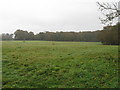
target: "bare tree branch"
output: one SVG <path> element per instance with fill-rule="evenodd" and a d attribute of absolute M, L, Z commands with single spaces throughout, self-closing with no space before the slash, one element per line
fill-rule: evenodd
<path fill-rule="evenodd" d="M 114 19 L 119 17 L 120 15 L 120 10 L 118 8 L 118 3 L 103 3 L 97 2 L 97 4 L 99 7 L 99 8 L 104 16 L 106 17 L 104 18 L 100 18 L 102 24 L 103 24 L 110 23 L 108 24 L 112 23 L 112 22 Z"/>

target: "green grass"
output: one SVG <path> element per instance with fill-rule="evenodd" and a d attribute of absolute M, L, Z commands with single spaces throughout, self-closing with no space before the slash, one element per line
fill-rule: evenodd
<path fill-rule="evenodd" d="M 3 48 L 2 46 L 3 52 L 2 51 L 3 57 L 3 63 L 2 61 L 3 67 L 2 66 L 3 72 L 3 76 L 2 74 L 3 80 L 3 88 L 112 88 L 119 87 L 118 84 L 118 61 L 117 63 L 118 57 L 118 46 L 102 45 L 98 42 L 66 42 L 34 41 L 28 41 L 24 42 L 20 41 L 3 41 Z"/>

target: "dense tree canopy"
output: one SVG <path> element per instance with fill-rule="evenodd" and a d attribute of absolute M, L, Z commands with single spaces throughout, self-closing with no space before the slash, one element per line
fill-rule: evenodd
<path fill-rule="evenodd" d="M 13 40 L 13 34 L 9 34 L 7 33 L 5 34 L 1 34 L 0 37 L 0 41 L 1 39 L 4 40 Z"/>
<path fill-rule="evenodd" d="M 98 36 L 99 36 L 99 40 L 104 44 L 111 45 L 119 45 L 120 44 L 118 34 L 119 36 L 119 31 L 120 27 L 119 29 L 120 25 L 118 22 L 118 24 L 113 26 L 109 26 L 103 27 L 105 28 L 101 31 L 100 32 Z"/>
<path fill-rule="evenodd" d="M 14 34 L 15 34 L 15 40 L 38 40 L 53 41 L 83 41 L 90 42 L 94 42 L 98 41 L 97 36 L 99 31 L 90 32 L 92 31 L 86 32 L 41 32 L 35 35 L 34 34 L 33 32 L 29 32 L 21 30 L 17 30 Z"/>
<path fill-rule="evenodd" d="M 29 32 L 28 34 L 28 31 L 24 31 L 19 29 L 16 31 L 15 31 L 14 35 L 15 33 L 15 40 L 33 40 L 34 36 L 34 33 L 33 32 Z"/>

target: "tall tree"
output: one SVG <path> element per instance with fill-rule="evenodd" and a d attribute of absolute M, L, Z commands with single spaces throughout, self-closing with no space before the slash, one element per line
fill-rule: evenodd
<path fill-rule="evenodd" d="M 18 29 L 19 30 L 15 31 L 14 35 L 15 33 L 15 39 L 18 40 L 29 40 L 29 33 L 26 31 L 25 31 Z"/>
<path fill-rule="evenodd" d="M 97 2 L 97 4 L 99 7 L 99 8 L 104 16 L 104 18 L 100 18 L 100 19 L 102 23 L 102 24 L 107 25 L 107 26 L 102 29 L 105 31 L 101 31 L 99 35 L 99 40 L 104 44 L 116 45 L 120 44 L 120 40 L 118 40 L 119 36 L 118 38 L 118 34 L 120 34 L 120 30 L 119 32 L 120 26 L 120 20 L 119 22 L 120 14 L 120 5 L 119 7 L 120 3 L 120 2 L 116 3 L 118 2 L 112 3 L 103 3 Z M 112 27 L 113 22 L 116 22 L 114 21 L 115 19 L 117 24 L 113 26 Z"/>

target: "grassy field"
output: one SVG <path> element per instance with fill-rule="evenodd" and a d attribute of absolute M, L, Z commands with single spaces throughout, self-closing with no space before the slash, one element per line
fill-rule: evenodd
<path fill-rule="evenodd" d="M 2 64 L 3 76 L 2 74 L 3 80 L 3 88 L 93 88 L 112 88 L 119 87 L 118 84 L 118 61 L 117 63 L 118 57 L 118 46 L 102 45 L 98 42 L 66 42 L 34 41 L 24 41 L 26 42 L 20 41 L 3 41 L 3 45 L 2 50 L 3 48 L 2 55 L 3 60 Z"/>

